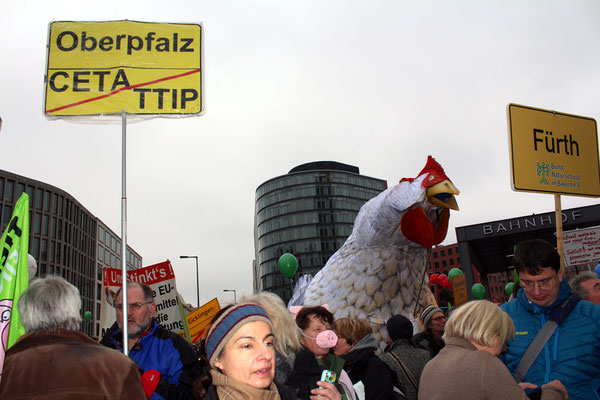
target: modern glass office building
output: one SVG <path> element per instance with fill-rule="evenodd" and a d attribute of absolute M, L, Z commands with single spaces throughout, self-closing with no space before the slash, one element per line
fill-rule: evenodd
<path fill-rule="evenodd" d="M 320 161 L 301 165 L 292 169 L 289 173 L 266 181 L 257 188 L 256 193 L 254 236 L 255 240 L 254 287 L 257 291 L 266 290 L 276 293 L 286 301 L 291 297 L 292 290 L 291 281 L 278 270 L 278 258 L 285 253 L 292 253 L 298 260 L 298 269 L 295 279 L 304 274 L 315 274 L 320 270 L 335 251 L 340 248 L 352 231 L 354 220 L 363 204 L 387 188 L 387 181 L 360 175 L 358 167 L 330 161 Z"/>
<path fill-rule="evenodd" d="M 93 320 L 82 322 L 81 331 L 92 337 L 98 338 L 102 279 L 102 267 L 120 268 L 121 241 L 119 237 L 68 193 L 51 185 L 5 171 L 0 170 L 0 228 L 2 233 L 10 221 L 14 206 L 23 192 L 28 193 L 30 204 L 30 220 L 29 253 L 36 259 L 38 268 L 36 276 L 60 275 L 78 288 L 82 299 L 82 316 L 85 311 L 92 312 Z M 129 269 L 142 268 L 142 257 L 128 246 L 127 253 L 127 264 Z"/>

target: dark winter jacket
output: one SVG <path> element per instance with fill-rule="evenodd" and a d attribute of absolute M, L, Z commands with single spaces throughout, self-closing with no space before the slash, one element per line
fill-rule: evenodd
<path fill-rule="evenodd" d="M 194 349 L 189 343 L 176 334 L 166 329 L 153 320 L 149 331 L 142 336 L 129 352 L 129 357 L 135 361 L 142 371 L 155 370 L 160 373 L 160 380 L 154 394 L 149 398 L 153 400 L 178 400 L 193 399 L 194 381 L 202 375 L 202 366 Z M 105 335 L 100 343 L 111 348 L 123 351 L 122 340 L 122 332 L 115 324 Z"/>
<path fill-rule="evenodd" d="M 379 356 L 386 364 L 395 373 L 398 386 L 405 395 L 407 400 L 416 400 L 418 392 L 411 383 L 401 367 L 395 359 L 390 353 L 392 353 L 400 359 L 413 375 L 418 386 L 421 374 L 425 365 L 430 359 L 430 354 L 427 350 L 416 348 L 412 341 L 404 339 L 400 339 L 395 341 L 385 349 L 385 353 Z"/>
<path fill-rule="evenodd" d="M 292 372 L 285 383 L 286 386 L 298 390 L 298 398 L 304 400 L 310 399 L 312 389 L 317 389 L 316 382 L 321 380 L 321 375 L 323 370 L 328 369 L 333 370 L 339 377 L 343 364 L 343 360 L 331 354 L 327 355 L 327 359 L 337 361 L 336 366 L 329 365 L 325 366 L 321 365 L 317 360 L 314 354 L 309 350 L 304 347 L 295 355 L 294 367 Z M 336 381 L 335 385 L 342 394 L 343 390 Z"/>
<path fill-rule="evenodd" d="M 411 339 L 417 348 L 425 349 L 425 350 L 429 351 L 431 358 L 434 358 L 445 345 L 444 340 L 435 336 L 429 332 L 424 331 L 416 334 Z"/>
<path fill-rule="evenodd" d="M 275 375 L 274 382 L 283 386 L 291 374 L 295 359 L 295 354 L 293 353 L 288 357 L 284 356 L 276 350 L 276 360 Z"/>
<path fill-rule="evenodd" d="M 355 344 L 350 351 L 342 356 L 345 361 L 344 368 L 354 384 L 360 381 L 363 383 L 365 390 L 365 400 L 394 400 L 393 392 L 394 380 L 393 373 L 382 360 L 375 355 L 378 346 L 376 341 L 372 334 L 368 334 Z"/>

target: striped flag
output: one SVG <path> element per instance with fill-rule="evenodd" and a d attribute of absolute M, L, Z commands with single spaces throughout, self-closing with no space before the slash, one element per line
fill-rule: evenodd
<path fill-rule="evenodd" d="M 14 208 L 13 214 L 7 227 L 0 239 L 0 380 L 4 361 L 5 351 L 9 348 L 25 333 L 17 308 L 17 302 L 22 293 L 27 289 L 29 280 L 28 261 L 29 233 L 29 198 L 27 194 L 23 193 Z"/>

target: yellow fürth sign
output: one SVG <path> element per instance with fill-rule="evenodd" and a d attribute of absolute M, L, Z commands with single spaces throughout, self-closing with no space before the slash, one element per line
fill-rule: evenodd
<path fill-rule="evenodd" d="M 52 22 L 49 28 L 48 53 L 45 95 L 45 114 L 49 116 L 64 116 L 118 114 L 125 111 L 129 114 L 198 114 L 203 110 L 202 87 L 202 26 L 198 24 L 170 24 L 127 21 L 110 21 L 106 22 Z"/>
<path fill-rule="evenodd" d="M 600 196 L 600 167 L 596 121 L 590 118 L 512 104 L 508 104 L 508 117 L 510 141 L 512 185 L 514 190 L 596 197 Z"/>

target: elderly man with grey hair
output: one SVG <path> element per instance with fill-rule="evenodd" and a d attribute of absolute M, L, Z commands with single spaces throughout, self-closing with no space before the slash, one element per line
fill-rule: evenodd
<path fill-rule="evenodd" d="M 81 302 L 78 289 L 59 276 L 50 276 L 33 280 L 18 301 L 17 305 L 26 334 L 19 339 L 6 353 L 4 367 L 0 382 L 0 399 L 25 399 L 42 398 L 81 399 L 146 399 L 136 364 L 120 353 L 102 346 L 83 334 L 77 331 L 81 322 L 80 312 Z"/>
<path fill-rule="evenodd" d="M 596 273 L 590 271 L 586 271 L 577 275 L 573 278 L 569 282 L 573 292 L 577 293 L 582 299 L 589 301 L 598 305 L 600 305 L 600 281 Z"/>

